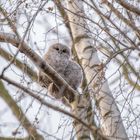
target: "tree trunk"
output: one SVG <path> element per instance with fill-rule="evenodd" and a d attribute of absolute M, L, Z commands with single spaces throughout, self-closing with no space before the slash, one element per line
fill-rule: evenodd
<path fill-rule="evenodd" d="M 93 45 L 93 41 L 90 37 L 87 30 L 85 30 L 89 28 L 86 22 L 84 17 L 85 17 L 83 6 L 82 4 L 83 4 L 81 0 L 68 0 L 67 4 L 68 12 L 68 16 L 73 37 L 74 38 L 75 46 L 76 51 L 81 64 L 84 70 L 85 75 L 87 82 L 89 85 L 89 91 L 91 91 L 91 98 L 93 98 L 96 102 L 97 107 L 101 117 L 101 129 L 103 133 L 103 134 L 109 136 L 114 138 L 112 139 L 128 139 L 124 126 L 122 121 L 120 112 L 118 108 L 112 95 L 107 82 L 104 77 L 103 66 L 103 65 L 99 60 L 96 50 Z"/>

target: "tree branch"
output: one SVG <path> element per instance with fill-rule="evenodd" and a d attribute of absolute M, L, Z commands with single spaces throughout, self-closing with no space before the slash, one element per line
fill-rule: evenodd
<path fill-rule="evenodd" d="M 124 0 L 115 0 L 115 1 L 128 10 L 132 12 L 138 14 L 136 15 L 140 15 L 140 9 L 139 9 L 133 5 L 128 3 Z"/>
<path fill-rule="evenodd" d="M 56 5 L 61 15 L 64 20 L 65 26 L 67 27 L 69 34 L 72 40 L 72 34 L 69 22 L 67 14 L 62 4 L 61 5 L 61 0 L 54 0 L 54 2 Z"/>
<path fill-rule="evenodd" d="M 138 27 L 137 27 L 130 21 L 126 18 L 116 9 L 115 8 L 108 0 L 106 0 L 104 3 L 109 7 L 111 11 L 113 11 L 116 16 L 120 19 L 134 31 L 135 31 L 135 32 L 139 39 L 140 39 L 140 31 Z"/>
<path fill-rule="evenodd" d="M 15 138 L 9 137 L 0 137 L 0 140 L 15 140 Z M 16 138 L 16 140 L 32 140 L 28 137 L 24 138 Z"/>
<path fill-rule="evenodd" d="M 21 109 L 12 98 L 9 94 L 5 87 L 4 86 L 4 85 L 0 79 L 0 91 L 1 89 L 0 95 L 2 98 L 8 105 L 12 111 L 13 113 L 19 121 L 27 131 L 31 137 L 33 137 L 37 138 L 41 140 L 44 138 L 38 134 L 36 130 L 32 125 L 28 119 L 27 119 L 25 115 Z"/>
<path fill-rule="evenodd" d="M 91 126 L 86 123 L 76 116 L 71 113 L 70 113 L 67 111 L 51 104 L 46 102 L 45 100 L 36 94 L 35 94 L 27 88 L 19 84 L 8 78 L 4 76 L 0 76 L 1 79 L 9 83 L 10 84 L 14 85 L 16 87 L 21 89 L 27 94 L 31 96 L 42 104 L 58 112 L 60 112 L 74 119 L 79 122 L 86 127 L 92 132 L 96 133 L 97 134 L 103 138 L 102 140 L 110 140 L 110 138 L 103 135 L 100 131 L 101 130 L 98 130 L 95 126 Z"/>
<path fill-rule="evenodd" d="M 27 64 L 23 63 L 19 60 L 15 58 L 14 61 L 14 63 L 13 64 L 18 68 L 25 73 L 33 80 L 37 81 L 37 73 L 30 68 Z M 11 58 L 12 60 L 14 56 L 13 56 L 5 50 L 1 48 L 0 49 L 0 56 L 4 58 L 5 60 L 10 61 L 11 61 Z"/>

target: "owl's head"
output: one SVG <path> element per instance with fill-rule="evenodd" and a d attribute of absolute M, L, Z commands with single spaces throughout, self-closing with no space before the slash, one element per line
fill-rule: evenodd
<path fill-rule="evenodd" d="M 64 56 L 68 58 L 70 57 L 70 49 L 66 46 L 60 43 L 55 43 L 57 44 L 53 44 L 51 47 L 50 45 L 49 52 L 52 52 L 56 54 L 57 55 Z"/>

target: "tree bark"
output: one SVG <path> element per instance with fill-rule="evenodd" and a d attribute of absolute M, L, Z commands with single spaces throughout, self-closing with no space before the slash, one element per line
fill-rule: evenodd
<path fill-rule="evenodd" d="M 104 78 L 103 65 L 99 60 L 96 50 L 93 45 L 93 40 L 90 38 L 89 33 L 86 29 L 88 29 L 88 26 L 85 20 L 86 18 L 84 12 L 83 6 L 83 2 L 79 0 L 68 0 L 67 5 L 68 11 L 68 15 L 71 29 L 75 44 L 75 48 L 76 50 L 82 66 L 84 70 L 85 76 L 89 85 L 89 89 L 91 92 L 91 98 L 93 98 L 96 102 L 97 107 L 101 117 L 101 129 L 104 134 L 113 138 L 114 139 L 128 139 L 123 123 L 121 118 L 121 114 L 113 97 L 110 90 L 106 79 Z"/>

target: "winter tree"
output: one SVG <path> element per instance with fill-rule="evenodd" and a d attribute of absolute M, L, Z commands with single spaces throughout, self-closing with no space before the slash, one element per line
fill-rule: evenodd
<path fill-rule="evenodd" d="M 1 0 L 0 3 L 0 60 L 1 64 L 0 71 L 0 102 L 1 106 L 0 111 L 0 140 L 64 140 L 68 139 L 75 140 L 129 140 L 140 139 L 140 105 L 139 101 L 140 83 L 139 69 L 140 63 L 139 59 L 140 53 L 140 32 L 139 23 L 140 7 L 139 0 L 123 1 L 125 0 L 99 0 L 95 1 L 91 0 L 27 0 Z M 72 60 L 81 66 L 83 73 L 83 80 L 78 90 L 73 89 L 51 66 L 43 60 L 43 56 L 50 46 L 55 43 L 62 43 L 68 46 L 71 50 Z M 60 91 L 63 89 L 63 93 L 61 99 L 56 99 L 48 93 L 47 88 L 41 86 L 38 80 L 38 71 L 40 70 L 45 73 L 46 77 L 51 79 L 52 83 L 57 86 Z M 45 79 L 41 82 L 45 83 Z"/>

